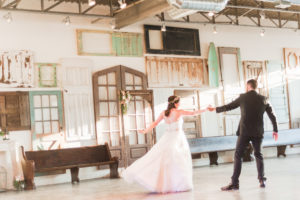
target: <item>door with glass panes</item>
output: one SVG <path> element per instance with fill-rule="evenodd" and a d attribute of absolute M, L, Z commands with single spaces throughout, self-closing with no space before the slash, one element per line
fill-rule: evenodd
<path fill-rule="evenodd" d="M 123 66 L 118 66 L 97 72 L 93 76 L 93 87 L 97 140 L 98 144 L 108 143 L 112 156 L 118 156 L 120 166 L 128 166 L 135 160 L 144 155 L 151 147 L 153 143 L 153 133 L 143 134 L 139 134 L 138 130 L 143 129 L 153 121 L 153 99 L 152 91 L 146 90 L 147 85 L 146 76 L 142 73 Z M 127 91 L 131 94 L 131 98 L 128 104 L 126 113 L 121 110 L 120 103 L 120 90 Z"/>

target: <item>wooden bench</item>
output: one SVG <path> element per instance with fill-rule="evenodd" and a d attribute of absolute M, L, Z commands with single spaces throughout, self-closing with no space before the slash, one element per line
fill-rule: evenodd
<path fill-rule="evenodd" d="M 21 162 L 24 174 L 25 184 L 25 189 L 27 190 L 35 188 L 34 177 L 37 173 L 53 172 L 53 171 L 70 169 L 71 173 L 72 183 L 79 182 L 78 174 L 79 172 L 79 168 L 86 167 L 106 165 L 109 165 L 110 169 L 110 178 L 118 178 L 118 157 L 111 157 L 108 145 L 102 145 L 87 147 L 72 148 L 52 150 L 32 151 L 28 151 L 24 152 L 24 148 L 22 146 L 22 153 L 23 157 Z"/>
<path fill-rule="evenodd" d="M 193 158 L 202 153 L 209 153 L 210 165 L 218 165 L 218 152 L 222 152 L 226 151 L 235 150 L 236 146 L 237 136 L 221 136 L 219 137 L 209 137 L 192 139 L 188 139 L 188 140 Z M 279 131 L 279 137 L 278 141 L 275 141 L 272 136 L 272 132 L 265 132 L 263 142 L 263 148 L 270 147 L 277 147 L 277 156 L 286 156 L 285 151 L 287 145 L 291 145 L 300 144 L 300 129 L 291 129 Z M 246 150 L 244 156 L 244 161 L 251 161 L 251 156 L 252 150 L 249 146 Z"/>

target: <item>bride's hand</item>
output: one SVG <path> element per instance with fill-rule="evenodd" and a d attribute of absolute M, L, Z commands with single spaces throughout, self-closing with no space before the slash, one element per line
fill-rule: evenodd
<path fill-rule="evenodd" d="M 143 130 L 138 130 L 138 133 L 145 134 L 146 134 L 146 133 L 145 129 L 141 129 Z"/>

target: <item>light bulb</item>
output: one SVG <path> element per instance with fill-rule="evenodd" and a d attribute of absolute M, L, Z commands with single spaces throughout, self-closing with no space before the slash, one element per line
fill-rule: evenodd
<path fill-rule="evenodd" d="M 92 6 L 96 4 L 96 0 L 89 0 L 89 6 Z"/>
<path fill-rule="evenodd" d="M 127 7 L 127 5 L 125 1 L 126 0 L 118 0 L 119 5 L 120 3 L 120 8 L 123 9 Z"/>
<path fill-rule="evenodd" d="M 2 17 L 6 20 L 7 23 L 11 23 L 12 21 L 12 16 L 10 12 L 7 13 L 7 14 Z"/>
<path fill-rule="evenodd" d="M 208 16 L 212 17 L 213 15 L 214 17 L 214 12 L 210 11 L 208 14 Z"/>
<path fill-rule="evenodd" d="M 264 37 L 265 33 L 265 30 L 263 28 L 260 33 L 260 36 L 263 37 Z"/>
<path fill-rule="evenodd" d="M 165 32 L 166 30 L 165 22 L 164 24 L 163 22 L 161 29 L 162 32 Z"/>
<path fill-rule="evenodd" d="M 218 33 L 215 25 L 213 28 L 213 33 L 216 34 Z"/>
<path fill-rule="evenodd" d="M 70 17 L 68 15 L 67 17 L 63 19 L 63 24 L 64 22 L 66 26 L 69 26 L 71 23 Z"/>

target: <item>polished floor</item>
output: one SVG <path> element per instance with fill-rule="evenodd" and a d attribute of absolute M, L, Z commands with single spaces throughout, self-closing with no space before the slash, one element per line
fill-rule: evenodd
<path fill-rule="evenodd" d="M 265 160 L 266 175 L 268 179 L 266 189 L 259 188 L 257 179 L 255 162 L 247 163 L 243 163 L 242 173 L 240 181 L 240 190 L 236 191 L 224 192 L 220 191 L 220 187 L 229 183 L 233 165 L 231 164 L 224 164 L 219 166 L 209 167 L 202 167 L 194 168 L 194 190 L 189 192 L 166 194 L 151 194 L 138 185 L 134 184 L 129 184 L 120 179 L 99 179 L 84 181 L 77 185 L 65 184 L 46 186 L 39 186 L 36 190 L 32 191 L 10 192 L 0 193 L 0 200 L 94 200 L 183 200 L 271 200 L 300 200 L 300 155 L 291 155 L 286 158 L 270 158 Z"/>

